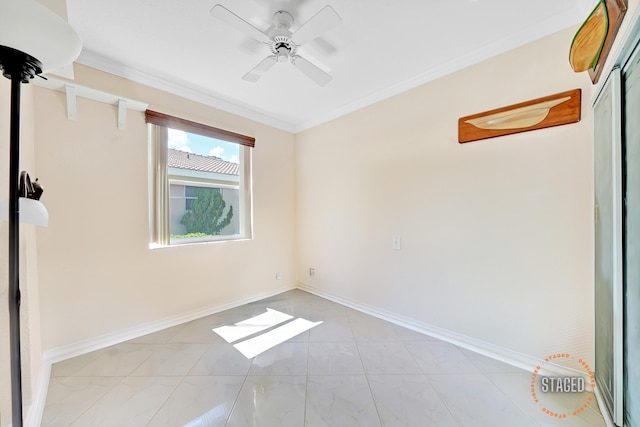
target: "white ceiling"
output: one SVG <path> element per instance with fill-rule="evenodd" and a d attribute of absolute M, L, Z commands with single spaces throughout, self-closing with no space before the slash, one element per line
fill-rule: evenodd
<path fill-rule="evenodd" d="M 560 30 L 583 22 L 595 4 L 594 0 L 183 0 L 67 0 L 69 22 L 80 33 L 84 46 L 78 62 L 195 100 L 292 132 L 298 132 Z M 294 16 L 293 31 L 329 3 L 343 20 L 342 24 L 301 47 L 298 53 L 331 74 L 334 80 L 321 88 L 290 64 L 278 63 L 255 84 L 240 78 L 269 53 L 268 48 L 210 15 L 209 11 L 219 3 L 266 32 L 272 25 L 274 12 L 285 9 Z"/>

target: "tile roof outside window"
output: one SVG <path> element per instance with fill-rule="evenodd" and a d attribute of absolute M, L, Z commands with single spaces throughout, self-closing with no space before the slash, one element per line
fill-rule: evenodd
<path fill-rule="evenodd" d="M 209 172 L 230 175 L 239 175 L 239 165 L 236 163 L 230 162 L 214 156 L 206 156 L 168 148 L 168 167 L 198 171 Z"/>

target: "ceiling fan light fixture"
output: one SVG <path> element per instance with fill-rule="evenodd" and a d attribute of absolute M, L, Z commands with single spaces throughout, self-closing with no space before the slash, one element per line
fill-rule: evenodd
<path fill-rule="evenodd" d="M 285 62 L 289 62 L 290 55 L 290 51 L 285 48 L 280 48 L 275 52 L 276 62 L 282 63 Z"/>

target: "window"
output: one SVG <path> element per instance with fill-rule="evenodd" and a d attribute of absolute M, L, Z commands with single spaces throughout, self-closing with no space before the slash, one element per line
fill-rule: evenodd
<path fill-rule="evenodd" d="M 185 211 L 191 211 L 194 201 L 197 201 L 199 195 L 197 191 L 205 190 L 204 196 L 208 196 L 207 192 L 214 192 L 221 195 L 224 199 L 221 188 L 212 188 L 193 186 L 184 186 L 185 200 Z M 203 195 L 200 194 L 201 200 Z"/>
<path fill-rule="evenodd" d="M 200 187 L 190 186 L 186 186 L 184 187 L 185 197 L 185 210 L 189 212 L 192 208 L 193 201 L 198 199 L 197 198 L 196 191 L 195 190 Z"/>
<path fill-rule="evenodd" d="M 251 150 L 254 145 L 253 138 L 147 110 L 146 117 L 149 129 L 151 195 L 150 200 L 151 244 L 163 246 L 213 241 L 251 238 Z"/>

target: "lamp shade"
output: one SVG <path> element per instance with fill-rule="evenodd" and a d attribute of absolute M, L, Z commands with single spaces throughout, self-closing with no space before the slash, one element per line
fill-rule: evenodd
<path fill-rule="evenodd" d="M 20 223 L 37 225 L 40 226 L 48 226 L 49 217 L 47 209 L 42 202 L 32 199 L 24 197 L 19 197 L 19 215 Z M 8 220 L 9 204 L 9 200 L 4 200 L 0 202 L 0 220 Z"/>
<path fill-rule="evenodd" d="M 78 35 L 66 21 L 46 7 L 34 0 L 0 0 L 0 45 L 20 51 L 33 57 L 42 63 L 42 69 L 44 73 L 58 69 L 73 62 L 79 55 L 82 47 L 82 43 Z"/>

